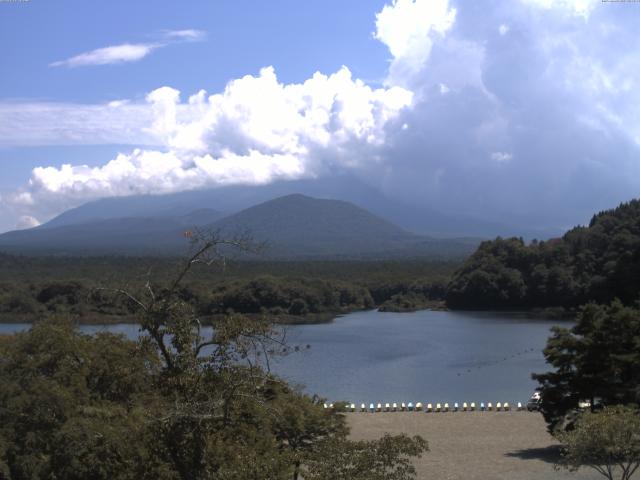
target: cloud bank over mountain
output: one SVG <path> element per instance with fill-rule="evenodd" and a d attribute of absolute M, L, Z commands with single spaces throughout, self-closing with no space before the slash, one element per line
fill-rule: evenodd
<path fill-rule="evenodd" d="M 133 148 L 97 167 L 74 165 L 36 167 L 24 188 L 2 198 L 3 206 L 32 219 L 27 224 L 45 220 L 64 209 L 97 197 L 169 192 L 231 184 L 263 184 L 279 180 L 320 177 L 348 170 L 391 196 L 416 204 L 427 204 L 442 211 L 537 225 L 570 226 L 592 211 L 638 195 L 640 184 L 640 93 L 637 76 L 640 64 L 635 27 L 640 19 L 640 8 L 585 0 L 524 0 L 514 1 L 394 0 L 375 15 L 374 37 L 387 46 L 390 54 L 388 73 L 382 86 L 373 87 L 355 78 L 346 66 L 332 74 L 317 73 L 302 83 L 282 84 L 271 67 L 229 82 L 223 92 L 210 94 L 202 90 L 186 98 L 168 85 L 151 91 L 143 101 L 131 99 L 100 105 L 0 103 L 0 145 L 95 144 L 129 144 Z"/>

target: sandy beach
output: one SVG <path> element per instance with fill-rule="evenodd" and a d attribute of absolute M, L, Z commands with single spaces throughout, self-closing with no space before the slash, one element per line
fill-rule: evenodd
<path fill-rule="evenodd" d="M 603 478 L 592 469 L 582 469 L 576 473 L 554 470 L 554 463 L 559 454 L 557 442 L 546 432 L 546 425 L 540 413 L 511 411 L 507 412 L 461 412 L 437 413 L 411 412 L 347 413 L 348 422 L 352 430 L 351 434 L 353 439 L 374 439 L 387 432 L 393 434 L 405 433 L 411 435 L 419 434 L 429 442 L 430 451 L 415 462 L 419 479 L 456 480 L 549 480 L 562 479 L 587 480 Z"/>

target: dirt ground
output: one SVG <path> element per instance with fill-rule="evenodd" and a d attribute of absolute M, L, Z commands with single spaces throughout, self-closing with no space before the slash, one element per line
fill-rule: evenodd
<path fill-rule="evenodd" d="M 540 413 L 511 411 L 507 412 L 460 412 L 438 413 L 410 412 L 347 413 L 352 439 L 373 439 L 381 436 L 386 432 L 393 434 L 405 433 L 409 435 L 419 434 L 428 441 L 430 450 L 415 462 L 419 479 L 454 480 L 549 480 L 562 479 L 587 480 L 604 478 L 591 469 L 582 469 L 576 473 L 554 470 L 554 465 L 559 453 L 557 442 L 546 432 L 546 425 Z"/>

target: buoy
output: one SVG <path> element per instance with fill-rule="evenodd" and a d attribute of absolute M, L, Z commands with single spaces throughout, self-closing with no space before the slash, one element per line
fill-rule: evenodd
<path fill-rule="evenodd" d="M 417 411 L 421 411 L 423 407 L 423 404 L 421 402 L 417 402 L 415 406 L 415 410 Z"/>
<path fill-rule="evenodd" d="M 492 410 L 492 403 L 490 402 L 488 402 L 487 406 L 487 410 L 490 411 Z"/>
<path fill-rule="evenodd" d="M 361 410 L 362 412 L 366 412 L 366 406 L 363 402 L 361 405 Z"/>
<path fill-rule="evenodd" d="M 351 412 L 355 412 L 356 410 L 356 405 L 353 403 L 351 403 L 350 408 Z"/>
<path fill-rule="evenodd" d="M 325 403 L 324 405 L 324 409 L 327 409 L 328 407 L 329 406 Z"/>
<path fill-rule="evenodd" d="M 431 403 L 428 403 L 427 405 L 426 412 L 429 413 L 433 411 L 433 407 Z"/>
<path fill-rule="evenodd" d="M 388 412 L 390 411 L 390 405 L 391 404 L 387 403 L 385 405 L 385 411 Z"/>
<path fill-rule="evenodd" d="M 369 407 L 369 411 L 372 413 L 374 413 L 375 412 L 375 408 L 373 403 L 370 403 Z"/>
<path fill-rule="evenodd" d="M 392 411 L 395 411 L 393 412 L 397 411 L 398 407 L 397 408 L 397 403 L 394 402 L 392 405 Z"/>
<path fill-rule="evenodd" d="M 412 402 L 409 402 L 407 406 L 408 411 L 412 411 L 414 410 L 414 406 Z"/>
<path fill-rule="evenodd" d="M 334 405 L 332 402 L 329 406 L 330 409 L 334 409 Z"/>
<path fill-rule="evenodd" d="M 463 402 L 463 411 L 467 411 L 468 407 L 468 404 L 465 402 Z"/>
<path fill-rule="evenodd" d="M 457 412 L 459 408 L 459 406 L 457 402 L 455 402 L 454 405 L 454 412 Z"/>
<path fill-rule="evenodd" d="M 499 402 L 497 403 L 496 404 L 496 411 L 500 411 L 502 407 L 501 403 Z"/>
<path fill-rule="evenodd" d="M 402 402 L 401 405 L 401 411 L 405 411 L 406 410 L 406 406 L 404 402 Z"/>
<path fill-rule="evenodd" d="M 480 406 L 481 411 L 485 411 L 485 405 L 483 401 L 482 403 L 481 401 Z"/>
<path fill-rule="evenodd" d="M 470 406 L 470 410 L 473 411 L 474 411 L 476 407 L 475 402 L 471 402 Z"/>
<path fill-rule="evenodd" d="M 435 410 L 436 412 L 440 412 L 442 407 L 441 408 L 441 404 L 439 403 L 436 404 L 436 408 Z"/>
<path fill-rule="evenodd" d="M 447 412 L 449 411 L 449 405 L 450 404 L 446 403 L 444 405 L 444 410 L 442 411 Z"/>
<path fill-rule="evenodd" d="M 509 411 L 510 407 L 508 402 L 505 402 L 503 405 L 503 407 L 505 411 Z"/>
<path fill-rule="evenodd" d="M 523 406 L 521 402 L 518 402 L 517 407 L 518 411 L 522 411 L 523 410 Z"/>
<path fill-rule="evenodd" d="M 383 411 L 382 410 L 382 406 L 379 402 L 376 407 L 376 411 L 379 412 Z"/>

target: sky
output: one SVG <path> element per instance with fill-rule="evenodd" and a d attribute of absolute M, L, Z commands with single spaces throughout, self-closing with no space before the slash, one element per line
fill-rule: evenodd
<path fill-rule="evenodd" d="M 597 0 L 360 0 L 254 1 L 238 0 L 150 1 L 0 0 L 0 231 L 36 226 L 68 209 L 101 197 L 165 193 L 235 184 L 251 185 L 305 178 L 325 178 L 348 172 L 394 199 L 448 213 L 539 228 L 566 228 L 588 221 L 592 213 L 638 196 L 640 181 L 640 3 Z"/>

